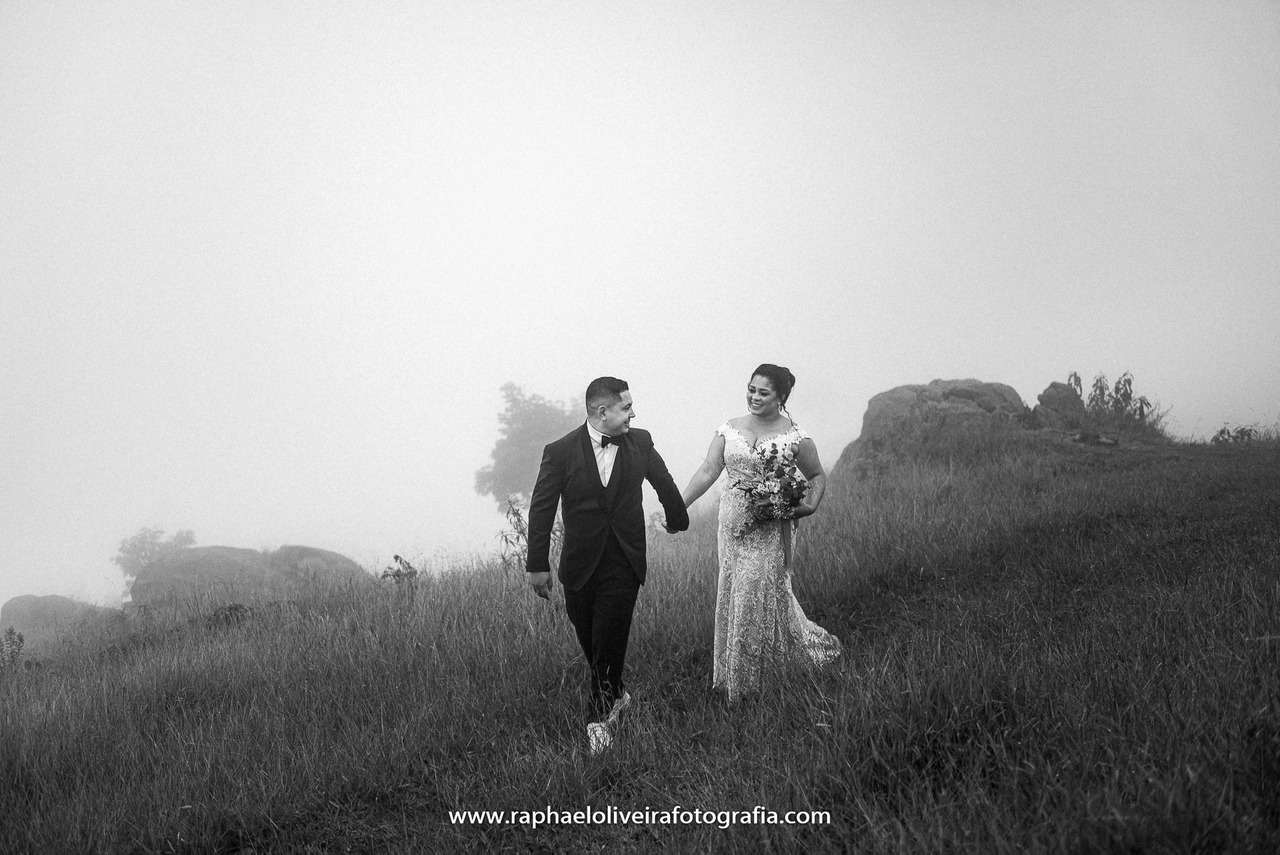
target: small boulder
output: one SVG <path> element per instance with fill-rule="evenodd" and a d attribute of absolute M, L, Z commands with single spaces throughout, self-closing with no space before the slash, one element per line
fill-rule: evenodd
<path fill-rule="evenodd" d="M 1085 408 L 1080 396 L 1073 387 L 1067 384 L 1054 381 L 1037 397 L 1038 403 L 1032 413 L 1040 426 L 1058 430 L 1073 430 L 1079 428 L 1085 421 Z"/>
<path fill-rule="evenodd" d="M 253 614 L 253 610 L 249 607 L 239 603 L 233 603 L 219 608 L 205 618 L 206 625 L 212 628 L 221 627 L 237 626 L 243 623 Z"/>

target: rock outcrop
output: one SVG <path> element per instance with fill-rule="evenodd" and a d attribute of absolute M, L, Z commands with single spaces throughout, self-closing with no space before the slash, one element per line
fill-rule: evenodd
<path fill-rule="evenodd" d="M 1043 442 L 1071 442 L 1114 447 L 1120 443 L 1118 435 L 1099 433 L 1075 385 L 1053 381 L 1039 396 L 1035 410 L 1028 409 L 1016 391 L 1006 384 L 967 379 L 961 380 L 936 380 L 924 385 L 903 385 L 876 395 L 869 400 L 860 436 L 847 446 L 832 469 L 833 482 L 847 481 L 888 467 L 899 461 L 977 462 L 1018 449 L 1039 448 Z"/>
<path fill-rule="evenodd" d="M 1026 419 L 1029 411 L 1016 390 L 1006 384 L 972 379 L 958 379 L 900 386 L 874 396 L 868 403 L 860 436 L 844 450 L 832 472 L 864 471 L 868 459 L 900 451 L 903 444 L 923 441 L 918 432 L 927 424 L 933 430 L 960 430 L 987 423 L 1005 424 Z"/>
<path fill-rule="evenodd" d="M 1030 412 L 1017 391 L 1008 384 L 966 379 L 962 380 L 934 380 L 930 383 L 903 385 L 878 394 L 868 402 L 861 433 L 844 451 L 832 469 L 832 474 L 862 475 L 895 459 L 914 458 L 952 451 L 982 453 L 982 444 L 973 440 L 991 434 L 988 428 L 1020 430 L 1030 425 Z"/>
<path fill-rule="evenodd" d="M 92 605 L 60 595 L 20 595 L 5 602 L 0 608 L 0 633 L 11 627 L 24 636 L 26 649 L 30 650 L 68 628 L 102 617 L 119 616 L 119 610 Z"/>
<path fill-rule="evenodd" d="M 146 606 L 156 607 L 199 599 L 202 604 L 217 605 L 245 600 L 281 598 L 320 585 L 372 579 L 368 573 L 351 559 L 335 552 L 304 546 L 283 546 L 273 552 L 228 547 L 210 546 L 177 550 L 150 564 L 139 573 L 131 588 L 131 608 Z"/>
<path fill-rule="evenodd" d="M 935 380 L 926 385 L 904 385 L 879 394 L 871 399 L 864 417 L 862 432 L 859 439 L 869 440 L 890 435 L 905 421 L 918 419 L 925 415 L 983 416 L 1006 419 L 1023 414 L 1027 408 L 1018 393 L 1007 384 L 986 382 L 973 379 Z"/>

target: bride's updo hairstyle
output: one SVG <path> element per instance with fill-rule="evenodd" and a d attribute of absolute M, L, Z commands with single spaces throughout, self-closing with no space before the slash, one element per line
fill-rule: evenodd
<path fill-rule="evenodd" d="M 752 374 L 752 378 L 758 376 L 767 378 L 779 396 L 783 411 L 786 411 L 786 403 L 795 384 L 795 377 L 790 370 L 785 367 L 767 363 L 759 365 Z"/>

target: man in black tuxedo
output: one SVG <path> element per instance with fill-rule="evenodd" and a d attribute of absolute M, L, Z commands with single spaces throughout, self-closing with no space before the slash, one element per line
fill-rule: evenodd
<path fill-rule="evenodd" d="M 646 574 L 646 529 L 641 486 L 646 479 L 653 486 L 665 511 L 667 532 L 687 530 L 689 518 L 680 493 L 646 430 L 629 428 L 635 411 L 627 383 L 614 377 L 602 377 L 592 381 L 586 391 L 587 423 L 546 446 L 529 508 L 527 572 L 536 595 L 548 599 L 552 584 L 549 557 L 551 533 L 558 505 L 562 505 L 564 540 L 557 574 L 565 589 L 566 610 L 589 665 L 591 677 L 588 733 L 594 753 L 610 743 L 607 723 L 630 701 L 623 684 L 623 668 L 635 601 Z"/>

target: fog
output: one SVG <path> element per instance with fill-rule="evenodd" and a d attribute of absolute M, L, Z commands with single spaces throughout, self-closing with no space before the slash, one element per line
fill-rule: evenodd
<path fill-rule="evenodd" d="M 496 549 L 502 517 L 472 486 L 497 437 L 502 383 L 578 406 L 587 381 L 604 373 L 629 380 L 639 417 L 682 487 L 698 465 L 718 423 L 743 412 L 744 387 L 756 363 L 780 362 L 799 378 L 789 409 L 814 437 L 827 467 L 858 434 L 868 398 L 895 385 L 966 376 L 1011 384 L 1029 404 L 1053 380 L 1132 371 L 1135 391 L 1164 406 L 1176 435 L 1204 438 L 1225 423 L 1275 425 L 1280 405 L 1280 5 L 1273 2 L 496 4 L 99 2 L 4 2 L 0 8 L 0 597 L 55 593 L 118 606 L 123 580 L 110 558 L 141 527 L 194 530 L 198 545 L 326 547 L 375 568 L 397 553 L 437 562 Z"/>

